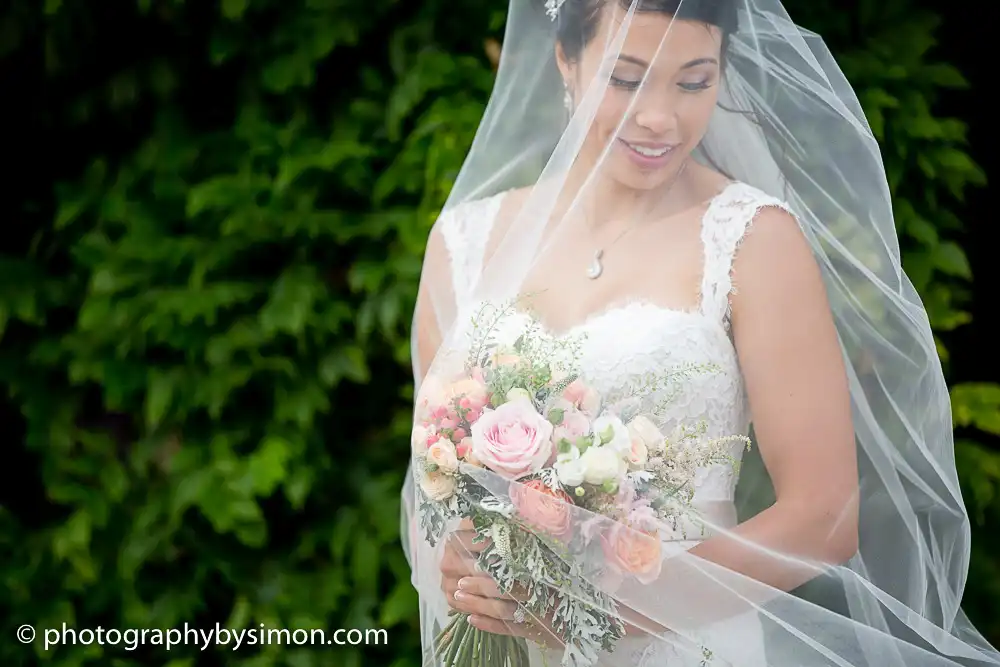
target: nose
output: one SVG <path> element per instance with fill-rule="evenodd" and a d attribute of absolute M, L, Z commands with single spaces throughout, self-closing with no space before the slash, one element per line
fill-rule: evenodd
<path fill-rule="evenodd" d="M 654 135 L 664 135 L 675 129 L 677 125 L 677 121 L 674 106 L 668 95 L 660 95 L 652 94 L 648 92 L 636 101 L 636 107 L 634 117 L 636 124 Z"/>

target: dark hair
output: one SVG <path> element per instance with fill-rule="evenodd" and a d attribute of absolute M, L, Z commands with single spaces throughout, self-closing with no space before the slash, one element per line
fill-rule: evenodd
<path fill-rule="evenodd" d="M 722 52 L 724 58 L 730 34 L 738 28 L 738 12 L 736 0 L 566 0 L 558 11 L 557 38 L 567 59 L 572 62 L 577 60 L 583 50 L 595 36 L 603 8 L 610 2 L 616 2 L 626 10 L 635 2 L 635 13 L 664 13 L 683 20 L 697 21 L 719 28 L 723 33 Z"/>

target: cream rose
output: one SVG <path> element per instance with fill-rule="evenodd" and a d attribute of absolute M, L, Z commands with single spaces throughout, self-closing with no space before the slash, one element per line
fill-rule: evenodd
<path fill-rule="evenodd" d="M 643 415 L 639 415 L 630 421 L 628 425 L 628 429 L 629 435 L 632 441 L 639 440 L 644 444 L 647 451 L 654 456 L 663 452 L 665 439 L 661 432 L 651 420 Z"/>
<path fill-rule="evenodd" d="M 439 470 L 446 472 L 455 472 L 458 468 L 458 460 L 456 447 L 448 438 L 441 437 L 429 447 L 426 454 L 426 462 L 436 464 Z"/>
<path fill-rule="evenodd" d="M 539 414 L 530 401 L 523 399 L 517 399 L 499 406 L 496 410 L 486 410 L 472 427 L 472 454 L 488 468 L 507 478 L 514 479 L 536 472 L 544 466 L 554 451 L 551 439 L 553 425 Z"/>
<path fill-rule="evenodd" d="M 455 478 L 443 472 L 429 472 L 424 474 L 420 481 L 420 485 L 425 494 L 432 500 L 440 502 L 448 499 L 454 494 L 457 483 Z"/>

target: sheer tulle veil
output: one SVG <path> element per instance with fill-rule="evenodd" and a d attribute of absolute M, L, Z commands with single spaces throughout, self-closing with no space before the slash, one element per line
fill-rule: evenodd
<path fill-rule="evenodd" d="M 608 578 L 607 552 L 565 541 L 552 548 L 576 579 L 568 596 L 608 616 L 637 628 L 645 645 L 670 647 L 671 664 L 897 666 L 1000 665 L 1000 657 L 960 611 L 970 552 L 970 524 L 956 474 L 949 395 L 924 306 L 901 266 L 891 198 L 877 143 L 848 81 L 820 37 L 795 25 L 778 0 L 511 0 L 495 87 L 475 139 L 427 247 L 412 335 L 416 392 L 415 456 L 403 492 L 402 535 L 419 599 L 424 665 L 448 664 L 439 639 L 452 617 L 442 588 L 441 557 L 455 518 L 428 520 L 423 506 L 447 495 L 423 478 L 457 468 L 469 484 L 449 487 L 451 509 L 474 506 L 488 496 L 497 500 L 478 510 L 504 513 L 514 495 L 511 476 L 445 455 L 428 468 L 427 437 L 420 413 L 471 367 L 480 368 L 470 323 L 481 322 L 484 305 L 509 303 L 541 284 L 560 290 L 561 281 L 545 273 L 560 235 L 584 233 L 589 208 L 605 200 L 635 115 L 655 104 L 693 118 L 706 68 L 685 67 L 705 35 L 719 45 L 718 76 L 703 131 L 686 160 L 769 197 L 792 214 L 820 269 L 843 357 L 857 457 L 857 491 L 843 511 L 858 516 L 857 550 L 829 562 L 746 540 L 730 523 L 702 517 L 713 535 L 729 535 L 748 554 L 811 573 L 789 590 L 764 583 L 664 543 L 656 576 Z M 639 218 L 679 200 L 693 168 L 680 174 L 681 155 L 662 158 L 650 147 L 644 159 L 670 173 L 647 190 L 641 206 L 616 210 Z M 775 502 L 769 468 L 750 453 L 740 468 L 735 510 L 742 523 Z M 590 535 L 609 534 L 622 522 L 566 501 L 571 522 Z M 482 251 L 474 265 L 459 258 L 439 228 L 459 217 L 465 240 Z M 524 652 L 511 653 L 509 664 L 559 664 L 570 652 L 528 644 Z M 597 655 L 574 655 L 572 664 L 633 665 L 637 654 L 606 646 Z M 741 634 L 749 617 L 759 630 L 766 658 L 750 656 Z M 622 83 L 622 65 L 655 29 L 658 43 L 627 71 L 634 81 Z M 497 210 L 488 203 L 516 191 L 517 206 Z M 484 644 L 454 664 L 499 654 Z M 453 440 L 462 459 L 462 440 L 455 424 L 444 434 Z M 630 299 L 630 285 L 619 282 L 615 298 Z M 476 273 L 459 294 L 454 277 Z M 620 110 L 609 125 L 609 105 Z M 663 428 L 652 408 L 649 421 Z M 751 428 L 751 453 L 758 444 Z"/>

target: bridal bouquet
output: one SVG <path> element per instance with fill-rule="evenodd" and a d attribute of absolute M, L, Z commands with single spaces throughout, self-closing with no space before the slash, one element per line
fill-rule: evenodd
<path fill-rule="evenodd" d="M 625 632 L 613 598 L 590 581 L 599 576 L 603 588 L 629 576 L 648 584 L 658 577 L 663 557 L 659 533 L 666 525 L 676 526 L 694 492 L 693 483 L 697 470 L 716 462 L 735 463 L 731 451 L 735 440 L 750 442 L 743 436 L 705 439 L 705 425 L 678 425 L 664 436 L 654 418 L 665 400 L 683 390 L 683 383 L 663 397 L 665 386 L 705 368 L 682 368 L 670 378 L 645 378 L 639 391 L 599 393 L 575 372 L 579 340 L 551 336 L 536 326 L 528 326 L 510 347 L 496 344 L 492 334 L 508 311 L 502 310 L 488 322 L 475 321 L 470 356 L 454 377 L 429 376 L 418 397 L 412 441 L 420 497 L 419 516 L 425 539 L 434 547 L 452 521 L 470 518 L 485 546 L 477 561 L 503 591 L 522 590 L 523 606 L 515 616 L 544 618 L 564 643 L 563 667 L 583 667 L 597 663 L 599 650 L 611 650 Z M 526 645 L 520 638 L 494 635 L 468 625 L 467 615 L 452 611 L 450 623 L 437 635 L 436 650 L 446 667 L 528 665 Z M 599 573 L 580 566 L 582 562 L 600 563 Z M 655 395 L 661 406 L 650 404 Z"/>

